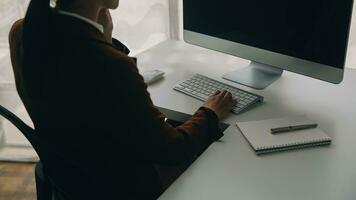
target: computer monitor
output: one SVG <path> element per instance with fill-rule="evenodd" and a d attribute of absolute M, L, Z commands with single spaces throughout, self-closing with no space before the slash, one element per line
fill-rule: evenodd
<path fill-rule="evenodd" d="M 352 13 L 353 0 L 224 0 L 183 0 L 184 36 L 184 40 L 189 43 L 247 59 L 252 61 L 248 67 L 226 74 L 223 78 L 258 89 L 263 89 L 280 77 L 284 70 L 290 71 L 336 84 L 342 82 Z"/>

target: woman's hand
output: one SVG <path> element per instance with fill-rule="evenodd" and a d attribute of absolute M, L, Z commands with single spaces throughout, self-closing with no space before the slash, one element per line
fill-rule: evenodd
<path fill-rule="evenodd" d="M 102 9 L 99 13 L 98 19 L 98 23 L 102 25 L 103 25 L 104 29 L 104 33 L 106 41 L 111 44 L 112 44 L 112 40 L 113 24 L 111 15 L 109 10 L 107 9 Z"/>
<path fill-rule="evenodd" d="M 231 93 L 226 91 L 220 92 L 221 91 L 216 91 L 213 95 L 209 97 L 209 98 L 202 106 L 210 109 L 215 112 L 219 119 L 220 120 L 229 112 L 236 103 L 236 100 L 233 99 Z"/>

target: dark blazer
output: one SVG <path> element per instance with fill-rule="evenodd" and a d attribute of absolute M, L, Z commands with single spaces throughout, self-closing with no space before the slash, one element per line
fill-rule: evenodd
<path fill-rule="evenodd" d="M 49 60 L 49 64 L 41 66 L 41 73 L 30 76 L 24 72 L 23 67 L 35 67 L 23 62 L 22 39 L 23 20 L 16 22 L 11 30 L 10 37 L 11 54 L 18 91 L 41 137 L 47 140 L 52 147 L 66 156 L 68 160 L 73 160 L 92 172 L 92 178 L 96 185 L 92 186 L 88 183 L 85 188 L 78 185 L 78 194 L 85 194 L 93 199 L 98 193 L 103 197 L 120 197 L 124 199 L 152 199 L 157 198 L 161 191 L 161 184 L 154 164 L 175 165 L 194 159 L 198 155 L 210 144 L 222 136 L 218 128 L 218 119 L 214 112 L 206 108 L 200 108 L 189 121 L 175 129 L 164 121 L 165 116 L 156 109 L 151 100 L 145 84 L 134 61 L 127 55 L 128 51 L 126 47 L 118 41 L 114 40 L 113 44 L 107 43 L 102 33 L 90 25 L 80 20 L 66 16 L 53 14 L 49 29 L 50 37 L 49 50 L 41 56 Z M 31 95 L 33 88 L 26 86 L 26 80 L 43 80 L 40 97 Z"/>

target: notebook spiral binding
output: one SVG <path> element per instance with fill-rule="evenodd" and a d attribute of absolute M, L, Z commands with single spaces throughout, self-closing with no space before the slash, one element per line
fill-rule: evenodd
<path fill-rule="evenodd" d="M 331 140 L 328 138 L 324 138 L 319 140 L 314 140 L 307 142 L 301 142 L 291 143 L 280 145 L 266 146 L 260 147 L 255 150 L 257 154 L 261 154 L 265 153 L 276 152 L 282 150 L 291 150 L 309 147 L 321 146 L 322 145 L 327 145 L 331 143 Z"/>

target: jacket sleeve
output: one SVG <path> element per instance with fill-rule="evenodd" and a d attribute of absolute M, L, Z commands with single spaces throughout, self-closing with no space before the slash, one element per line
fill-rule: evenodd
<path fill-rule="evenodd" d="M 129 126 L 129 135 L 130 139 L 133 143 L 133 150 L 146 161 L 161 164 L 178 164 L 192 159 L 203 152 L 211 143 L 219 139 L 223 135 L 218 126 L 218 119 L 215 113 L 209 109 L 203 107 L 199 108 L 191 118 L 181 126 L 175 128 L 165 122 L 165 115 L 156 109 L 152 102 L 145 83 L 134 62 L 129 59 L 117 61 L 114 67 L 109 67 L 114 71 L 120 69 L 119 72 L 110 73 L 115 75 L 110 78 L 118 91 L 123 90 L 122 96 L 125 108 L 129 113 L 130 118 L 127 124 L 134 122 L 134 125 Z M 117 73 L 125 74 L 121 80 L 118 80 Z M 121 88 L 124 83 L 125 87 Z"/>

